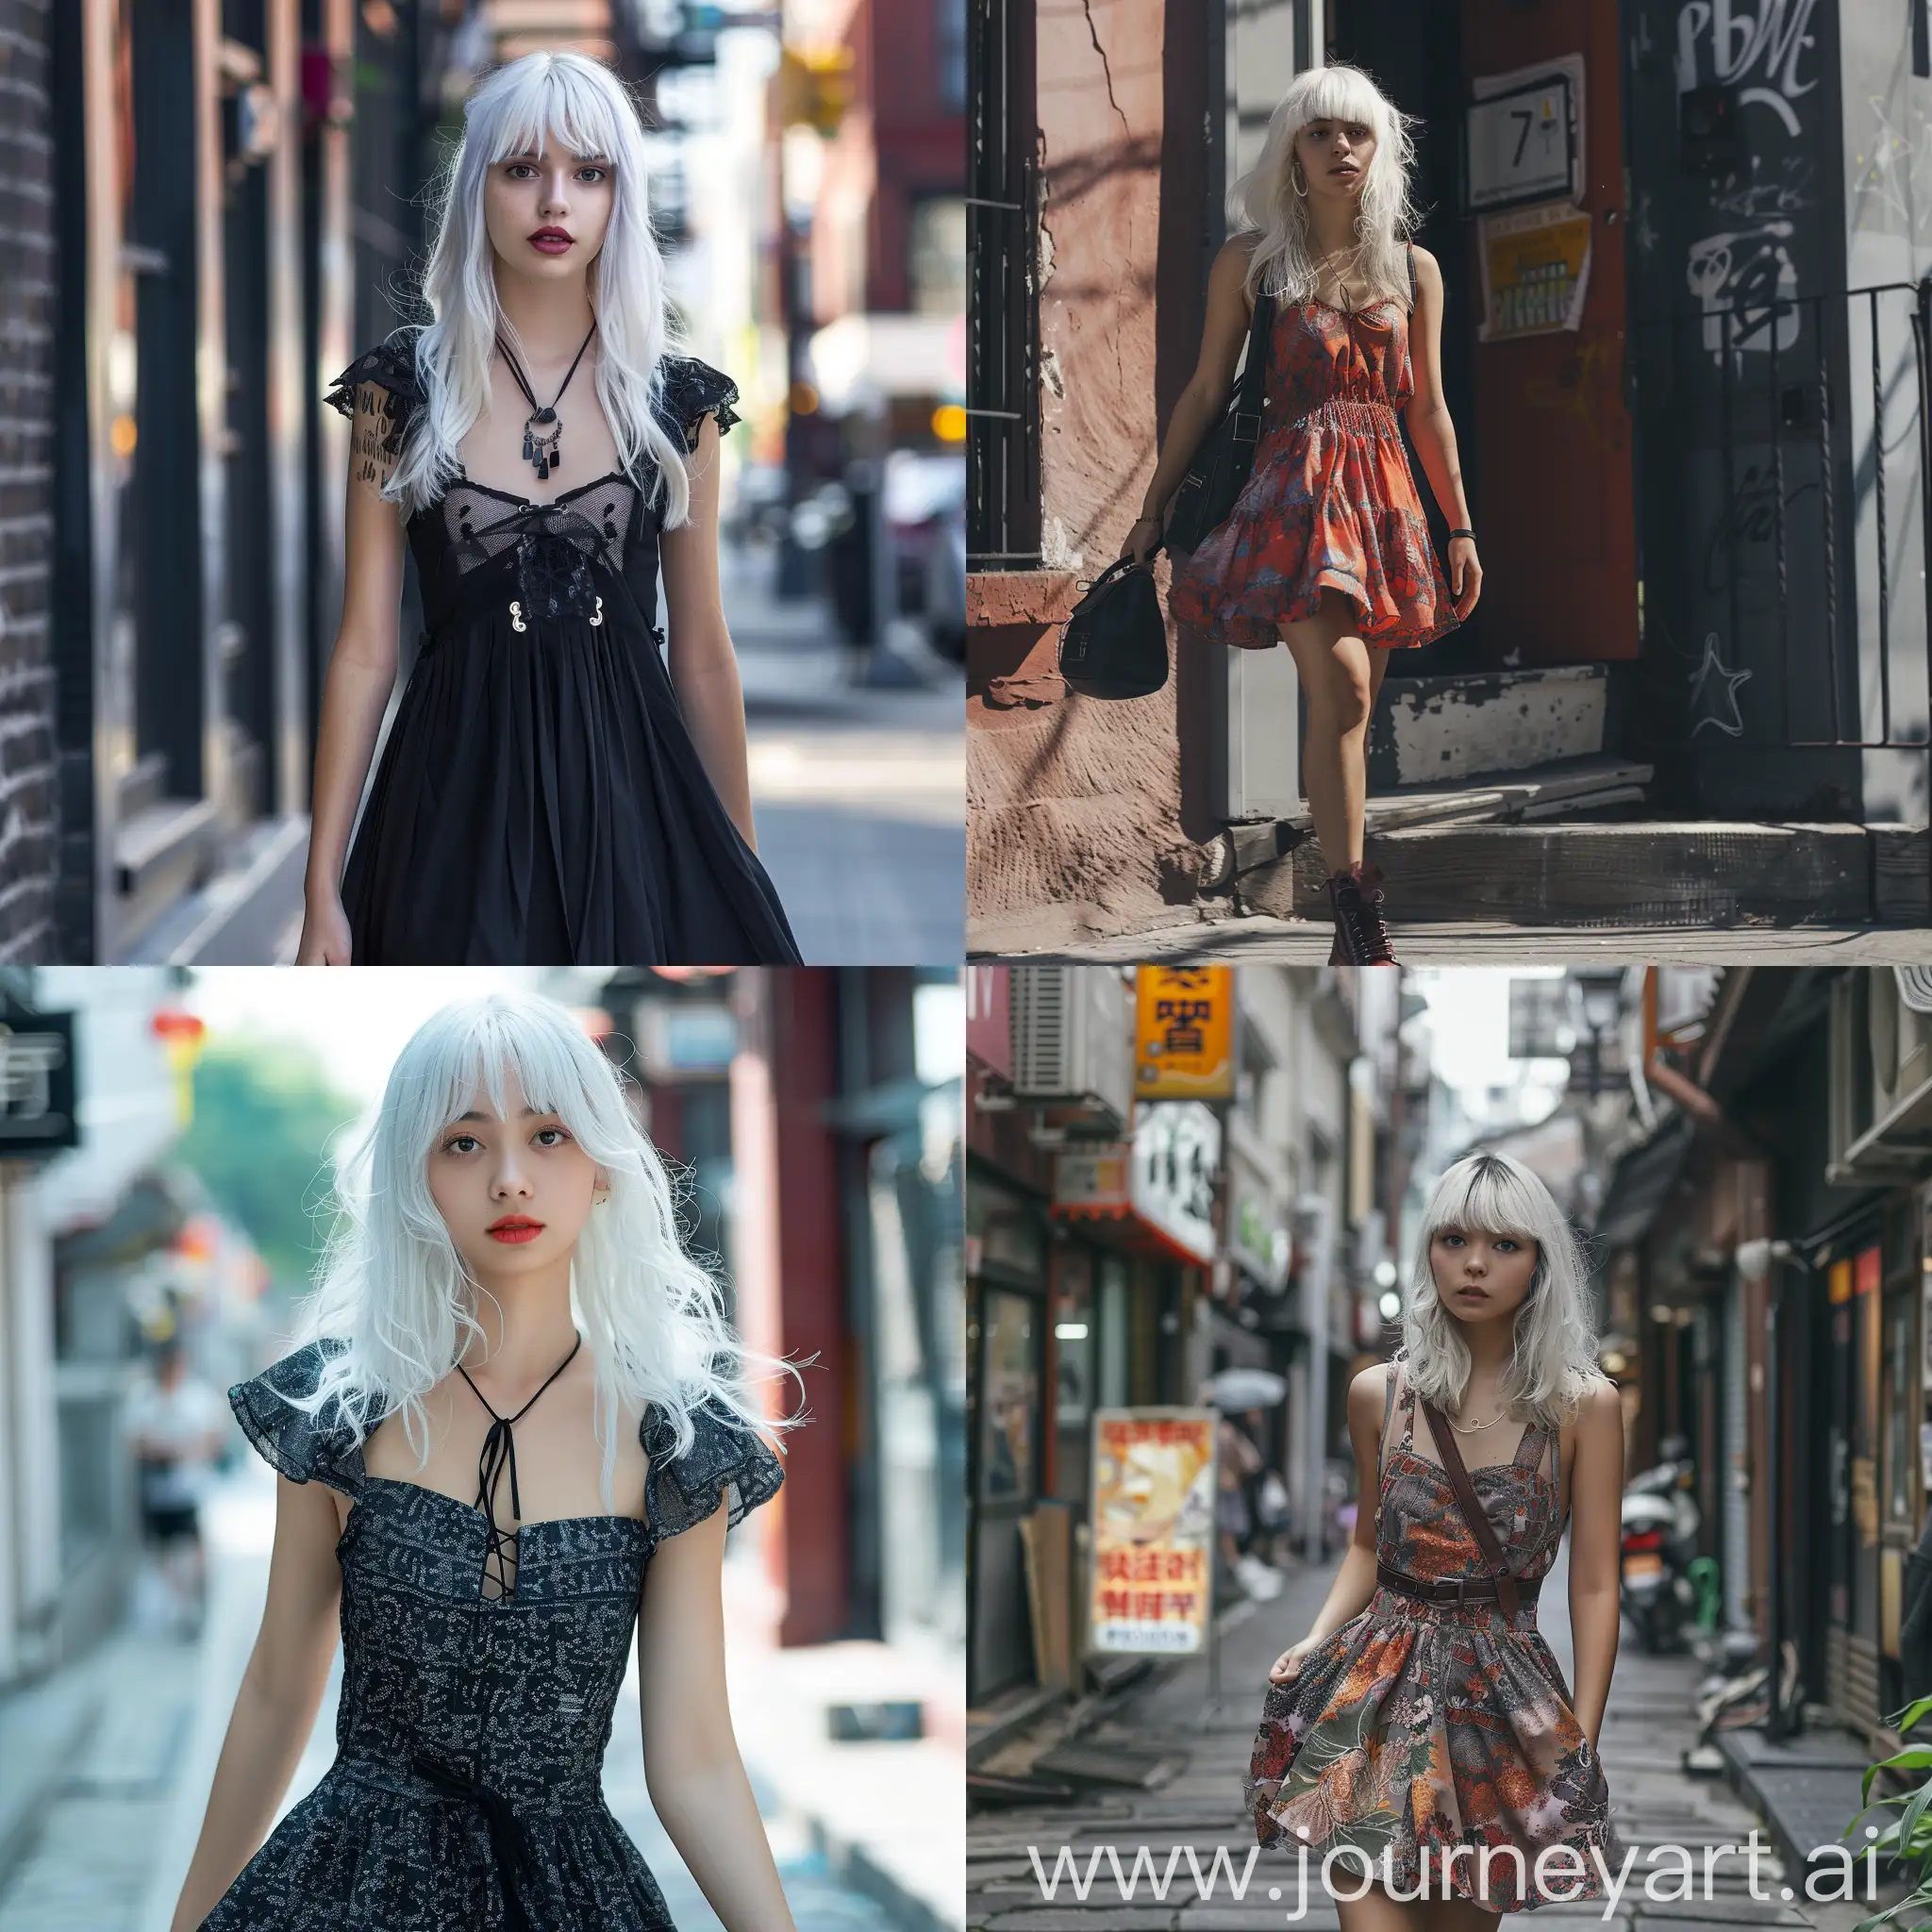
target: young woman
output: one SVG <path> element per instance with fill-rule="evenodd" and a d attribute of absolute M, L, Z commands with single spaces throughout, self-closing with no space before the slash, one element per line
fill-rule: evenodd
<path fill-rule="evenodd" d="M 718 583 L 719 437 L 735 423 L 736 386 L 704 362 L 674 353 L 661 263 L 650 231 L 641 121 L 617 78 L 581 55 L 533 53 L 492 74 L 475 93 L 442 192 L 424 288 L 430 324 L 397 332 L 341 374 L 327 399 L 353 419 L 343 618 L 325 684 L 299 963 L 789 963 L 799 958 L 786 917 L 754 848 L 741 691 Z M 397 665 L 397 614 L 405 528 L 419 570 L 426 627 L 344 871 L 343 857 Z M 669 637 L 656 627 L 660 555 Z"/>
<path fill-rule="evenodd" d="M 1260 159 L 1229 196 L 1239 228 L 1213 263 L 1199 365 L 1171 416 L 1164 447 L 1122 554 L 1147 555 L 1161 542 L 1164 512 L 1205 436 L 1223 415 L 1260 291 L 1275 299 L 1264 376 L 1265 418 L 1249 484 L 1228 520 L 1174 566 L 1169 605 L 1175 621 L 1244 648 L 1287 643 L 1308 704 L 1303 780 L 1324 862 L 1336 932 L 1330 963 L 1387 963 L 1393 958 L 1381 916 L 1380 873 L 1363 862 L 1366 735 L 1390 649 L 1427 643 L 1470 614 L 1482 580 L 1439 371 L 1443 283 L 1435 258 L 1407 241 L 1415 222 L 1407 189 L 1411 148 L 1402 116 L 1360 70 L 1336 65 L 1300 75 L 1274 113 Z M 1438 502 L 1451 521 L 1446 591 L 1401 440 L 1396 412 L 1402 411 Z"/>
<path fill-rule="evenodd" d="M 722 1643 L 721 1561 L 727 1527 L 776 1492 L 783 1476 L 737 1372 L 755 1357 L 729 1334 L 713 1280 L 683 1250 L 666 1171 L 633 1119 L 618 1073 L 560 1008 L 533 996 L 500 993 L 446 1008 L 421 1027 L 395 1063 L 373 1128 L 344 1166 L 345 1214 L 308 1312 L 309 1342 L 229 1395 L 245 1434 L 277 1473 L 277 1517 L 263 1622 L 240 1690 L 172 1932 L 663 1932 L 673 1924 L 652 1874 L 602 1799 L 599 1775 L 636 1626 L 643 1757 L 656 1812 L 728 1932 L 793 1932 L 729 1722 Z M 301 1755 L 330 1672 L 339 1615 L 344 1659 L 334 1765 L 262 1843 Z"/>
<path fill-rule="evenodd" d="M 1507 1157 L 1478 1154 L 1450 1168 L 1428 1201 L 1397 1360 L 1358 1374 L 1348 1391 L 1348 1419 L 1363 1499 L 1352 1542 L 1310 1633 L 1275 1660 L 1246 1789 L 1262 1843 L 1307 1853 L 1310 1875 L 1334 1847 L 1352 1847 L 1332 1867 L 1343 1932 L 1470 1932 L 1488 1914 L 1605 1895 L 1604 1871 L 1622 1868 L 1597 1745 L 1618 1645 L 1622 1412 L 1617 1390 L 1598 1373 L 1581 1261 L 1570 1228 L 1541 1181 Z M 1503 1608 L 1492 1568 L 1465 1516 L 1419 1400 L 1445 1418 L 1520 1599 L 1513 1622 Z M 1574 1698 L 1536 1623 L 1535 1599 L 1569 1520 L 1572 1525 L 1569 1598 L 1576 1679 Z"/>

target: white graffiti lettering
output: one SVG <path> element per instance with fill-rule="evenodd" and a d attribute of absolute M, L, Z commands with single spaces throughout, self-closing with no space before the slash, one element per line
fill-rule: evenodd
<path fill-rule="evenodd" d="M 1797 274 L 1786 244 L 1795 230 L 1790 221 L 1770 221 L 1751 229 L 1725 231 L 1692 242 L 1687 259 L 1687 287 L 1704 309 L 1703 345 L 1721 364 L 1727 346 L 1739 365 L 1747 349 L 1769 354 L 1774 341 L 1780 354 L 1793 346 L 1798 337 Z"/>
<path fill-rule="evenodd" d="M 1686 0 L 1678 14 L 1677 84 L 1681 93 L 1701 84 L 1700 42 L 1707 44 L 1709 77 L 1721 85 L 1737 84 L 1755 75 L 1759 84 L 1740 87 L 1740 103 L 1762 105 L 1775 111 L 1792 139 L 1802 132 L 1796 103 L 1818 85 L 1816 75 L 1801 79 L 1800 64 L 1817 42 L 1809 27 L 1816 0 L 1757 0 L 1755 10 L 1739 0 Z"/>

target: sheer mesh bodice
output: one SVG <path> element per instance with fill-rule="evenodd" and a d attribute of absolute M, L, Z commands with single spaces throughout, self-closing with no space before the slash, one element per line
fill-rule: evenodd
<path fill-rule="evenodd" d="M 355 963 L 786 964 L 798 950 L 771 881 L 721 799 L 681 713 L 658 618 L 662 507 L 658 476 L 611 472 L 539 501 L 458 475 L 405 525 L 422 595 L 425 628 L 342 875 Z M 385 453 L 398 458 L 424 420 L 426 400 L 408 331 L 399 331 L 342 372 L 327 399 L 347 414 L 360 394 L 378 398 Z M 694 450 L 706 415 L 729 429 L 739 391 L 728 377 L 692 358 L 670 357 L 661 363 L 655 415 L 673 439 Z"/>

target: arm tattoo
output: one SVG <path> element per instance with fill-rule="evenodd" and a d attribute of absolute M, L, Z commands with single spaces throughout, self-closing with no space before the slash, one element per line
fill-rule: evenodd
<path fill-rule="evenodd" d="M 375 384 L 364 384 L 358 390 L 351 444 L 351 469 L 354 479 L 380 488 L 390 473 L 384 446 L 387 430 L 384 392 Z"/>

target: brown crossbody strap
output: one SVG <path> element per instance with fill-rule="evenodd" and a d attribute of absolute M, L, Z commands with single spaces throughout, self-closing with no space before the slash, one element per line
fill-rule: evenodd
<path fill-rule="evenodd" d="M 1510 1570 L 1492 1525 L 1476 1494 L 1455 1438 L 1455 1433 L 1438 1407 L 1418 1393 L 1417 1398 L 1426 1419 L 1442 1466 L 1449 1478 L 1470 1527 L 1494 1576 L 1499 1604 L 1509 1622 L 1514 1624 L 1519 1606 L 1515 1576 Z"/>

